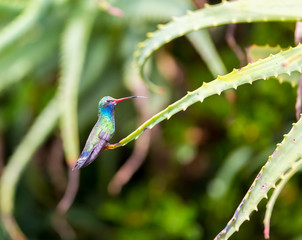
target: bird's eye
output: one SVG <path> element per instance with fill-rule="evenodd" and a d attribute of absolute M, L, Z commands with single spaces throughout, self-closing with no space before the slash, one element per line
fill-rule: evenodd
<path fill-rule="evenodd" d="M 112 101 L 110 100 L 106 100 L 106 103 L 110 103 Z"/>

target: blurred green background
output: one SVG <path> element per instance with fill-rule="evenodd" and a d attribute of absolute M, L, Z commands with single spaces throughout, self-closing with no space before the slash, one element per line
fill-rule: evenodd
<path fill-rule="evenodd" d="M 145 160 L 140 168 L 118 194 L 108 194 L 108 185 L 116 172 L 131 155 L 135 142 L 121 148 L 103 152 L 99 158 L 88 167 L 81 170 L 80 185 L 74 202 L 64 218 L 57 218 L 56 208 L 64 193 L 68 179 L 68 166 L 64 160 L 60 129 L 56 127 L 37 150 L 22 174 L 16 190 L 15 219 L 28 239 L 83 239 L 126 240 L 130 239 L 151 240 L 157 239 L 172 240 L 213 239 L 226 225 L 263 164 L 295 120 L 295 109 L 296 89 L 286 83 L 280 84 L 275 78 L 224 92 L 221 96 L 212 96 L 203 103 L 198 103 L 152 129 L 150 143 Z M 116 133 L 111 143 L 117 142 L 135 129 L 139 123 L 201 85 L 203 81 L 210 81 L 215 78 L 190 42 L 183 36 L 159 49 L 149 62 L 147 67 L 152 80 L 165 87 L 165 94 L 151 93 L 134 78 L 130 70 L 132 56 L 138 42 L 146 38 L 145 33 L 156 30 L 156 25 L 170 20 L 172 16 L 184 15 L 187 9 L 195 9 L 194 2 L 182 0 L 153 1 L 143 0 L 117 0 L 109 3 L 122 10 L 124 14 L 100 1 L 95 5 L 96 11 L 85 12 L 82 1 L 25 1 L 17 0 L 12 2 L 0 1 L 0 112 L 0 167 L 2 172 L 11 156 L 41 112 L 60 90 L 59 81 L 62 61 L 71 62 L 81 49 L 74 49 L 74 55 L 66 56 L 62 53 L 65 30 L 72 18 L 78 14 L 87 17 L 91 14 L 94 19 L 86 45 L 85 60 L 80 78 L 78 96 L 78 125 L 81 150 L 97 118 L 97 103 L 102 97 L 108 95 L 117 98 L 132 95 L 147 95 L 149 99 L 123 102 L 116 109 Z M 271 221 L 271 239 L 302 239 L 302 209 L 299 191 L 301 177 L 295 176 L 283 190 L 276 204 Z M 235 38 L 243 50 L 253 44 L 287 47 L 294 44 L 295 23 L 254 23 L 236 25 Z M 227 25 L 208 30 L 228 72 L 240 66 L 239 60 L 226 42 Z M 233 239 L 263 239 L 263 221 L 265 205 L 262 201 L 258 212 L 252 214 L 251 221 L 243 225 Z M 32 18 L 37 11 L 38 16 L 24 33 L 16 28 L 19 32 L 5 42 L 1 37 L 27 9 Z M 10 239 L 0 221 L 0 240 Z"/>

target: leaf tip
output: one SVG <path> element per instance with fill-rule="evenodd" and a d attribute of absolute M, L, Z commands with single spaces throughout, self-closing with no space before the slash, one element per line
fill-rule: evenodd
<path fill-rule="evenodd" d="M 265 239 L 269 239 L 270 237 L 270 229 L 269 224 L 265 224 L 264 233 L 264 235 Z"/>

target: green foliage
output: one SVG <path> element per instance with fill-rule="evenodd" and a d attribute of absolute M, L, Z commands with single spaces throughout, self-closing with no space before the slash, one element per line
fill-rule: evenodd
<path fill-rule="evenodd" d="M 134 53 L 135 61 L 134 63 L 137 67 L 140 74 L 142 75 L 143 71 L 143 67 L 146 60 L 152 53 L 154 51 L 164 44 L 170 42 L 170 41 L 187 33 L 201 29 L 225 24 L 246 22 L 269 21 L 298 21 L 302 19 L 301 13 L 299 10 L 301 6 L 299 2 L 295 0 L 288 1 L 286 4 L 282 1 L 267 0 L 264 5 L 262 0 L 255 1 L 234 1 L 230 2 L 224 1 L 220 4 L 192 12 L 188 10 L 188 14 L 179 18 L 175 18 L 169 23 L 165 25 L 160 25 L 158 30 L 156 32 L 147 34 L 148 39 L 138 45 L 140 49 Z M 145 76 L 144 79 L 148 79 Z"/>
<path fill-rule="evenodd" d="M 101 206 L 98 211 L 102 219 L 112 223 L 115 225 L 116 233 L 114 236 L 115 239 L 131 239 L 135 238 L 144 239 L 157 239 L 161 238 L 168 239 L 175 239 L 179 238 L 184 239 L 200 239 L 202 236 L 202 229 L 196 222 L 197 213 L 196 212 L 197 208 L 193 204 L 189 207 L 176 195 L 172 193 L 166 193 L 157 189 L 156 184 L 151 184 L 147 189 L 145 186 L 139 186 L 135 188 L 135 191 L 129 192 L 122 202 L 113 200 Z M 146 205 L 149 208 L 145 209 Z"/>
<path fill-rule="evenodd" d="M 70 162 L 70 166 L 73 166 L 79 154 L 78 144 L 79 145 L 78 137 L 77 112 L 77 102 L 78 88 L 86 53 L 86 48 L 92 25 L 95 17 L 96 11 L 95 4 L 88 1 L 80 5 L 75 10 L 74 15 L 69 21 L 65 31 L 63 34 L 62 45 L 62 58 L 61 60 L 62 64 L 60 84 L 62 108 L 63 110 L 61 124 L 62 134 L 62 138 L 66 154 L 67 161 Z"/>
<path fill-rule="evenodd" d="M 137 138 L 146 130 L 151 129 L 158 123 L 166 119 L 170 119 L 175 114 L 180 111 L 184 111 L 191 105 L 199 101 L 203 102 L 205 98 L 215 94 L 220 95 L 222 91 L 233 88 L 236 89 L 240 85 L 248 83 L 252 84 L 254 80 L 264 79 L 286 73 L 290 73 L 293 71 L 297 71 L 301 72 L 302 64 L 302 58 L 297 58 L 295 57 L 302 54 L 302 44 L 297 47 L 289 50 L 256 62 L 238 70 L 235 69 L 230 73 L 224 76 L 217 76 L 219 77 L 209 83 L 203 82 L 203 86 L 192 92 L 188 92 L 188 94 L 159 113 L 143 124 L 136 130 L 127 137 L 123 139 L 111 148 L 115 148 L 119 146 L 123 146 L 132 140 Z M 300 80 L 296 78 L 291 82 L 293 86 L 298 84 L 294 81 Z M 288 61 L 293 61 L 289 64 L 285 65 Z"/>
<path fill-rule="evenodd" d="M 226 1 L 197 10 L 189 0 L 152 1 L 142 0 L 89 1 L 72 0 L 0 0 L 0 164 L 3 168 L 0 185 L 0 238 L 58 239 L 58 235 L 63 239 L 196 239 L 228 239 L 250 215 L 271 188 L 275 188 L 268 203 L 265 219 L 266 238 L 271 222 L 273 239 L 289 239 L 301 237 L 301 209 L 298 179 L 285 185 L 301 167 L 302 148 L 301 119 L 293 127 L 295 93 L 302 67 L 302 45 L 293 46 L 294 22 L 302 19 L 302 3 L 297 0 L 264 0 Z M 103 152 L 99 160 L 81 171 L 81 183 L 77 198 L 63 221 L 58 219 L 56 206 L 62 197 L 67 183 L 66 170 L 73 165 L 96 119 L 98 101 L 104 96 L 123 97 L 137 90 L 139 77 L 155 92 L 139 89 L 149 96 L 144 106 L 135 108 L 140 112 L 142 108 L 152 117 L 127 136 L 122 138 L 135 128 L 136 114 L 130 102 L 117 106 L 116 115 L 117 132 L 111 149 L 126 145 L 146 131 L 152 131 L 152 141 L 146 162 L 118 197 L 108 196 L 106 186 L 118 167 L 130 155 L 131 145 L 114 151 Z M 239 23 L 236 37 L 241 46 L 246 48 L 250 64 L 238 69 L 238 61 L 224 41 L 225 24 Z M 263 232 L 259 230 L 262 214 L 254 214 L 253 220 L 237 233 L 240 239 L 255 239 Z M 224 230 L 217 235 L 246 192 L 245 196 Z M 264 43 L 279 45 L 275 47 L 251 45 Z M 255 177 L 252 187 L 247 187 Z M 63 152 L 67 163 L 63 162 Z M 188 41 L 182 38 L 185 34 Z"/>

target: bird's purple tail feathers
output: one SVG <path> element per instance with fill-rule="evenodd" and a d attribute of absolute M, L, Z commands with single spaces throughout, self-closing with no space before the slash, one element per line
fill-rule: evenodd
<path fill-rule="evenodd" d="M 102 139 L 99 143 L 94 146 L 91 151 L 85 151 L 85 148 L 84 150 L 81 154 L 75 165 L 72 170 L 74 170 L 82 168 L 87 166 L 95 160 L 99 154 L 104 148 L 108 143 L 106 140 Z"/>

